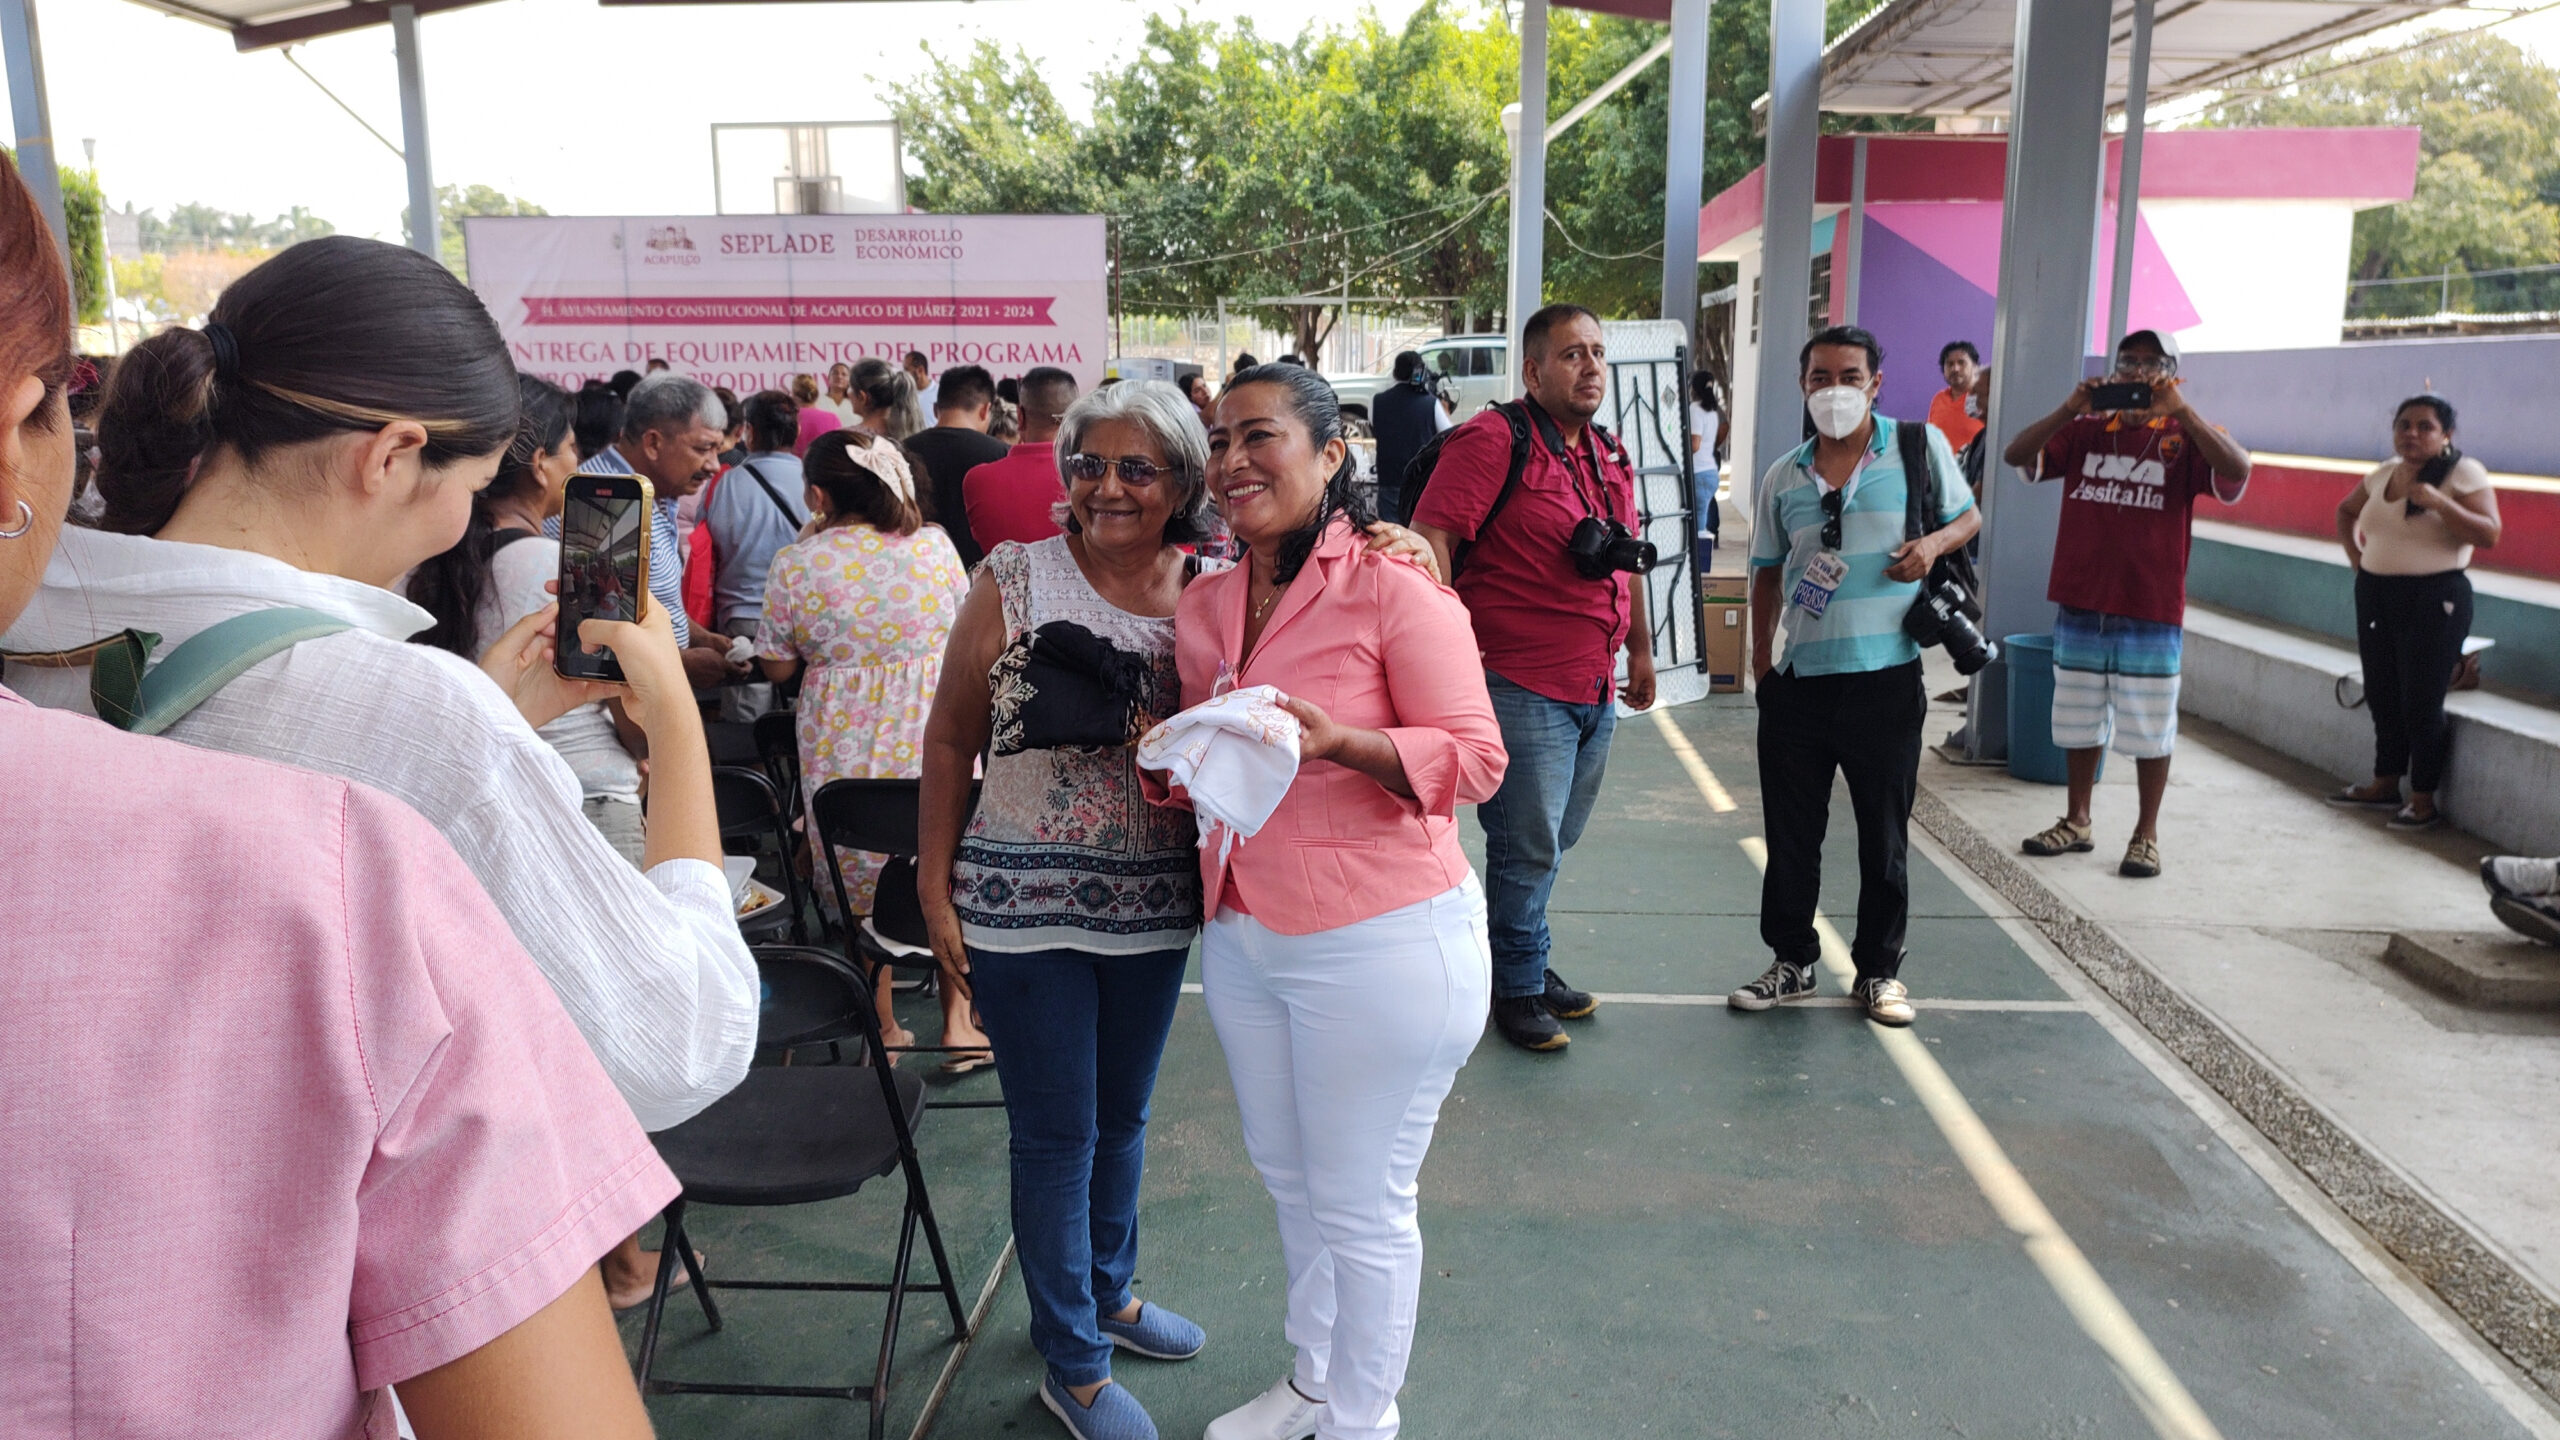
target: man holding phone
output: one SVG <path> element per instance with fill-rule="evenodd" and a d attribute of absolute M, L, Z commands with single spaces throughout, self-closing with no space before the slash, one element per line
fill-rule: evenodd
<path fill-rule="evenodd" d="M 2178 350 L 2173 337 L 2145 328 L 2124 336 L 2107 383 L 2079 383 L 2059 409 L 2030 423 L 2006 445 L 2003 458 L 2031 481 L 2061 479 L 2065 489 L 2047 596 L 2055 603 L 2053 741 L 2068 754 L 2068 812 L 2056 824 L 2023 842 L 2025 854 L 2049 856 L 2093 850 L 2091 802 L 2102 753 L 2109 744 L 2137 765 L 2139 815 L 2118 873 L 2131 878 L 2153 878 L 2162 871 L 2156 829 L 2175 738 L 2192 506 L 2205 493 L 2228 505 L 2241 499 L 2252 464 L 2247 452 L 2195 412 L 2177 376 Z"/>

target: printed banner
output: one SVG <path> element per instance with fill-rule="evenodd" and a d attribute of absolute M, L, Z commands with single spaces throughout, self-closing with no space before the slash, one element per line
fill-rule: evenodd
<path fill-rule="evenodd" d="M 739 393 L 786 388 L 792 376 L 874 356 L 896 362 L 912 350 L 925 353 L 934 374 L 959 364 L 983 364 L 1000 379 L 1043 364 L 1066 368 L 1089 390 L 1104 377 L 1109 320 L 1104 220 L 1093 216 L 473 217 L 463 222 L 471 282 L 503 331 L 518 368 L 570 387 L 660 358 L 683 373 Z"/>

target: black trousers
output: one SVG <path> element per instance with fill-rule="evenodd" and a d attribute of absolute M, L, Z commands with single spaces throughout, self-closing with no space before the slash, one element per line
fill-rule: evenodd
<path fill-rule="evenodd" d="M 1861 886 L 1853 954 L 1859 978 L 1894 977 L 1900 968 L 1909 913 L 1908 832 L 1927 705 L 1920 665 L 1917 661 L 1882 671 L 1801 677 L 1774 670 L 1760 681 L 1757 747 L 1768 863 L 1764 878 L 1760 935 L 1777 957 L 1798 965 L 1813 965 L 1820 949 L 1814 922 L 1819 900 L 1822 857 L 1835 771 L 1845 778 L 1857 826 Z"/>
<path fill-rule="evenodd" d="M 2448 685 L 2473 619 L 2473 591 L 2464 571 L 2454 570 L 2419 576 L 2378 575 L 2359 571 L 2355 580 L 2355 602 L 2367 703 L 2376 734 L 2375 776 L 2408 776 L 2412 791 L 2430 794 L 2440 789 L 2448 756 L 2450 732 L 2444 706 Z"/>

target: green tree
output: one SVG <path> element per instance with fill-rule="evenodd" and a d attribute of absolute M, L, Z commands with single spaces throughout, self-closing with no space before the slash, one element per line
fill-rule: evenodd
<path fill-rule="evenodd" d="M 106 310 L 107 261 L 103 228 L 104 203 L 94 172 L 58 166 L 57 173 L 62 192 L 70 251 L 68 262 L 77 324 L 93 324 L 104 318 Z M 15 167 L 14 149 L 0 145 L 0 157 Z"/>
<path fill-rule="evenodd" d="M 2421 130 L 2421 161 L 2413 200 L 2360 213 L 2356 220 L 2354 274 L 2364 279 L 2560 262 L 2560 114 L 2560 72 L 2500 36 L 2470 34 L 2364 64 L 2342 65 L 2353 55 L 2326 54 L 2268 72 L 2262 87 L 2209 111 L 2202 124 L 2225 127 L 2415 125 Z"/>
<path fill-rule="evenodd" d="M 440 236 L 439 258 L 455 275 L 468 281 L 462 219 L 475 216 L 540 216 L 549 213 L 543 207 L 483 185 L 447 185 L 437 187 Z M 403 234 L 410 228 L 410 212 L 404 207 L 402 214 Z M 303 214 L 297 207 L 296 216 Z"/>

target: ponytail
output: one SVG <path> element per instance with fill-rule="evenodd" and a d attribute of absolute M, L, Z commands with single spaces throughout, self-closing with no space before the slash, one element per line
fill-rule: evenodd
<path fill-rule="evenodd" d="M 251 467 L 269 451 L 409 420 L 428 432 L 421 463 L 431 468 L 488 455 L 515 435 L 519 405 L 515 375 L 496 327 L 475 296 L 438 263 L 407 248 L 341 235 L 297 244 L 245 274 L 224 291 L 202 330 L 172 330 L 145 341 L 114 367 L 98 417 L 103 529 L 145 535 L 162 528 L 179 507 L 205 456 L 221 448 Z"/>

